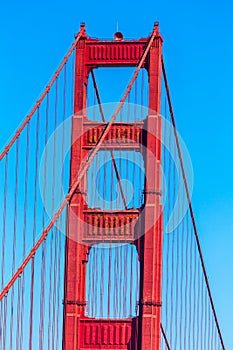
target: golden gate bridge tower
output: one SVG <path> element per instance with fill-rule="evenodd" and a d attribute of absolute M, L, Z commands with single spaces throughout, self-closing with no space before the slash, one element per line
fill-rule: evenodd
<path fill-rule="evenodd" d="M 192 166 L 188 152 L 177 130 L 162 51 L 163 40 L 156 21 L 149 37 L 126 41 L 120 32 L 115 33 L 114 40 L 101 40 L 89 37 L 83 24 L 59 67 L 36 103 L 0 154 L 0 350 L 6 350 L 184 350 L 225 350 L 224 344 L 205 266 L 191 200 L 191 180 Z M 124 67 L 134 71 L 122 97 L 118 103 L 103 103 L 97 80 L 99 72 L 111 71 L 110 75 L 102 75 L 99 86 L 103 86 L 106 78 L 111 81 L 104 91 L 109 96 L 112 89 L 122 84 Z"/>
<path fill-rule="evenodd" d="M 79 350 L 90 349 L 160 349 L 161 288 L 162 270 L 162 220 L 160 199 L 161 195 L 161 137 L 154 137 L 162 133 L 160 116 L 162 39 L 156 22 L 151 37 L 137 40 L 122 40 L 121 33 L 116 33 L 116 40 L 103 41 L 90 38 L 86 35 L 84 23 L 81 27 L 82 35 L 76 49 L 74 113 L 72 128 L 71 175 L 71 184 L 74 182 L 83 160 L 91 148 L 98 146 L 102 150 L 113 152 L 124 146 L 124 151 L 141 152 L 144 160 L 146 181 L 144 190 L 145 200 L 143 207 L 120 210 L 100 210 L 96 208 L 89 208 L 85 200 L 85 193 L 89 188 L 88 184 L 82 185 L 72 198 L 70 202 L 70 216 L 68 220 L 68 228 L 71 232 L 72 240 L 67 233 L 66 255 L 63 345 L 63 350 L 75 349 Z M 132 243 L 136 246 L 140 267 L 139 314 L 133 318 L 88 318 L 85 313 L 86 303 L 86 268 L 89 250 L 100 241 L 107 243 Z M 98 123 L 88 120 L 86 113 L 86 108 L 88 77 L 97 67 L 136 67 L 137 69 L 133 79 L 129 85 L 130 89 L 136 76 L 141 68 L 146 69 L 148 73 L 148 116 L 144 121 L 134 122 L 111 122 L 107 124 L 103 116 L 103 121 Z M 81 218 L 77 222 L 74 217 Z M 110 183 L 111 179 L 105 179 Z M 107 299 L 102 302 L 108 303 Z"/>

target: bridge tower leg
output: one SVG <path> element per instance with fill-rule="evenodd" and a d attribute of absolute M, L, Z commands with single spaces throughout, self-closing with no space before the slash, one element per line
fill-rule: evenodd
<path fill-rule="evenodd" d="M 154 30 L 156 35 L 145 61 L 143 68 L 147 69 L 149 89 L 148 116 L 145 121 L 137 123 L 113 123 L 111 132 L 107 135 L 108 144 L 111 149 L 119 147 L 115 142 L 113 135 L 125 135 L 125 129 L 130 140 L 123 144 L 126 149 L 135 149 L 135 144 L 139 144 L 139 150 L 142 154 L 144 159 L 146 176 L 145 183 L 145 203 L 143 208 L 126 209 L 121 211 L 113 211 L 88 208 L 86 198 L 88 187 L 85 176 L 69 204 L 69 211 L 67 215 L 67 228 L 65 274 L 63 338 L 63 350 L 86 350 L 95 349 L 124 350 L 160 350 L 160 342 L 161 283 L 162 279 L 162 220 L 160 199 L 161 191 L 161 137 L 162 130 L 160 115 L 161 63 L 162 40 L 156 23 Z M 115 222 L 129 223 L 130 230 L 125 230 L 123 241 L 134 242 L 137 248 L 140 264 L 140 288 L 139 315 L 130 319 L 98 319 L 88 318 L 85 313 L 86 303 L 86 269 L 89 251 L 94 244 L 98 244 L 101 231 L 105 229 L 105 242 L 122 242 L 122 226 L 117 226 Z M 96 144 L 98 140 L 92 135 L 100 135 L 107 123 L 92 123 L 86 115 L 86 90 L 90 71 L 99 67 L 108 67 L 137 66 L 150 38 L 136 40 L 106 41 L 89 38 L 86 34 L 82 24 L 83 35 L 76 48 L 74 112 L 72 124 L 72 143 L 70 169 L 70 185 L 75 180 L 82 161 Z M 109 227 L 109 238 L 106 234 L 106 227 Z"/>
<path fill-rule="evenodd" d="M 145 185 L 145 209 L 143 215 L 143 228 L 145 233 L 142 237 L 142 257 L 141 261 L 140 318 L 141 328 L 142 332 L 140 341 L 142 350 L 147 349 L 160 349 L 160 335 L 161 301 L 162 273 L 162 210 L 160 202 L 161 190 L 161 143 L 162 131 L 161 118 L 159 114 L 160 110 L 161 80 L 161 40 L 155 40 L 150 51 L 150 56 L 148 64 L 149 92 L 149 113 L 146 122 L 146 127 L 147 133 L 145 141 L 146 146 L 144 155 L 145 163 L 146 180 Z"/>

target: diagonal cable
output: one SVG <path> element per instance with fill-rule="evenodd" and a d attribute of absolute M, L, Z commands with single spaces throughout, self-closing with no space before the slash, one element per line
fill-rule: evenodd
<path fill-rule="evenodd" d="M 161 332 L 163 336 L 167 349 L 167 350 L 171 350 L 171 347 L 170 347 L 168 339 L 162 324 L 161 322 L 160 326 Z"/>

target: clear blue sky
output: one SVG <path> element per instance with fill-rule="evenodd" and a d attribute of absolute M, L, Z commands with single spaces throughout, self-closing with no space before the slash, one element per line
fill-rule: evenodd
<path fill-rule="evenodd" d="M 193 163 L 195 178 L 193 200 L 197 223 L 213 295 L 227 349 L 233 349 L 233 271 L 233 164 L 232 160 L 233 142 L 233 115 L 232 111 L 233 91 L 233 67 L 232 63 L 233 53 L 233 3 L 229 0 L 218 1 L 214 0 L 176 1 L 148 1 L 144 3 L 137 1 L 102 1 L 76 2 L 71 0 L 63 1 L 14 1 L 2 1 L 0 15 L 1 49 L 0 64 L 0 114 L 2 125 L 0 133 L 0 146 L 2 147 L 30 109 L 55 70 L 73 39 L 73 35 L 78 31 L 80 22 L 85 20 L 89 36 L 112 38 L 118 20 L 120 29 L 128 39 L 148 35 L 152 29 L 154 20 L 160 21 L 160 28 L 164 38 L 164 53 L 178 128 L 188 147 Z"/>

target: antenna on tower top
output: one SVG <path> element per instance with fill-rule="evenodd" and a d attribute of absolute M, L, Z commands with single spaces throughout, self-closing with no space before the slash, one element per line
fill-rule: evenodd
<path fill-rule="evenodd" d="M 114 35 L 114 39 L 117 41 L 122 41 L 123 39 L 123 35 L 120 31 L 119 33 L 118 22 L 117 20 L 116 27 L 117 25 L 117 30 L 115 34 Z"/>
<path fill-rule="evenodd" d="M 119 30 L 118 22 L 117 20 L 116 27 L 116 32 L 120 31 Z"/>

